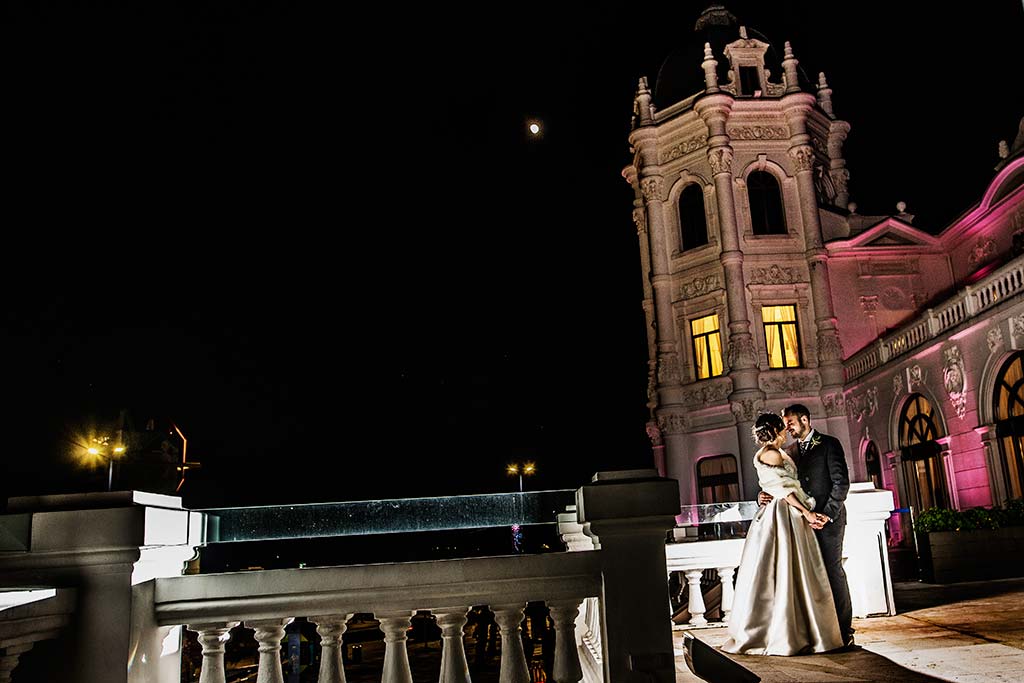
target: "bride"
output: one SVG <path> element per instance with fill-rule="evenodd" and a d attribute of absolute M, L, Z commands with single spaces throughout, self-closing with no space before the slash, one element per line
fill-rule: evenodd
<path fill-rule="evenodd" d="M 780 449 L 786 438 L 785 423 L 778 415 L 767 413 L 758 416 L 753 429 L 754 438 L 761 446 L 753 458 L 761 489 L 775 497 L 760 510 L 748 530 L 737 575 L 733 609 L 730 616 L 729 637 L 721 647 L 724 652 L 752 655 L 792 655 L 822 652 L 842 647 L 843 643 L 828 578 L 812 525 L 815 521 L 814 501 L 800 486 L 795 463 Z"/>

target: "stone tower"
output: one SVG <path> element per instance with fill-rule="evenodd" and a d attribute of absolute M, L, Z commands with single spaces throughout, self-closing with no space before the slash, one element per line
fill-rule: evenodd
<path fill-rule="evenodd" d="M 675 53 L 663 65 L 652 93 L 646 78 L 639 80 L 629 141 L 634 160 L 622 173 L 635 190 L 633 217 L 640 242 L 649 351 L 649 428 L 659 465 L 680 482 L 682 503 L 754 499 L 758 488 L 751 460 L 756 449 L 750 435 L 757 414 L 798 402 L 810 407 L 813 425 L 850 445 L 843 401 L 843 356 L 830 287 L 826 240 L 849 236 L 847 172 L 841 150 L 850 126 L 836 118 L 824 73 L 814 82 L 804 77 L 789 42 L 780 60 L 769 43 L 759 39 L 721 6 L 707 8 L 695 24 L 694 54 Z"/>

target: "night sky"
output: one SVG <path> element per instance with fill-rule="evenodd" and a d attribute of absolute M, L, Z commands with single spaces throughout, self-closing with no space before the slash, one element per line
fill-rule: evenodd
<path fill-rule="evenodd" d="M 150 417 L 174 420 L 189 438 L 189 455 L 204 463 L 185 503 L 200 506 L 319 501 L 514 490 L 503 466 L 511 460 L 535 460 L 539 471 L 527 488 L 576 488 L 596 470 L 651 466 L 645 424 L 646 352 L 638 246 L 631 216 L 632 192 L 618 174 L 630 160 L 627 139 L 637 78 L 646 74 L 653 86 L 663 59 L 690 39 L 695 19 L 707 3 L 486 3 L 458 9 L 435 4 L 307 15 L 257 2 L 130 7 L 108 2 L 103 9 L 8 2 L 1 27 L 4 140 L 3 395 L 7 429 L 4 482 L 11 495 L 83 490 L 91 485 L 67 457 L 67 434 L 87 423 L 111 421 L 125 408 L 139 426 Z M 920 228 L 936 233 L 979 198 L 996 164 L 999 139 L 1012 141 L 1024 109 L 1019 43 L 1024 21 L 1020 0 L 1005 0 L 923 15 L 916 3 L 862 2 L 842 6 L 817 2 L 729 2 L 726 6 L 780 49 L 789 39 L 807 74 L 828 73 L 836 114 L 853 125 L 846 147 L 852 197 L 862 214 L 891 214 L 902 199 Z M 528 137 L 525 125 L 536 118 L 545 127 L 541 138 Z"/>

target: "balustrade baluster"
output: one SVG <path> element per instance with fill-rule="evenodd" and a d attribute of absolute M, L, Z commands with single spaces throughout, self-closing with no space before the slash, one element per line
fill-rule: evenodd
<path fill-rule="evenodd" d="M 230 639 L 230 629 L 237 626 L 240 622 L 219 622 L 217 623 L 191 624 L 186 626 L 187 629 L 197 633 L 203 656 L 199 683 L 225 683 L 226 679 L 224 664 L 225 643 Z"/>
<path fill-rule="evenodd" d="M 582 679 L 582 674 L 575 634 L 576 620 L 582 600 L 577 600 L 548 602 L 550 616 L 554 622 L 555 634 L 555 653 L 552 677 L 555 683 L 575 683 Z"/>
<path fill-rule="evenodd" d="M 415 612 L 403 611 L 376 615 L 385 636 L 385 656 L 382 677 L 383 683 L 412 683 L 412 678 L 407 649 L 407 632 L 411 624 L 411 618 Z"/>
<path fill-rule="evenodd" d="M 717 571 L 721 581 L 722 590 L 721 597 L 722 622 L 728 623 L 732 608 L 734 597 L 734 588 L 733 579 L 735 567 L 718 567 Z"/>
<path fill-rule="evenodd" d="M 441 667 L 439 678 L 439 683 L 470 683 L 471 679 L 465 652 L 463 636 L 463 629 L 467 622 L 468 607 L 437 609 L 431 610 L 435 617 L 437 625 L 441 628 L 443 641 Z"/>
<path fill-rule="evenodd" d="M 523 648 L 520 625 L 524 617 L 525 605 L 521 604 L 491 605 L 496 622 L 499 626 L 502 646 L 499 683 L 529 683 L 530 677 L 528 665 Z"/>
<path fill-rule="evenodd" d="M 312 616 L 307 619 L 316 624 L 316 629 L 321 638 L 321 656 L 318 683 L 346 683 L 342 657 L 343 635 L 347 628 L 347 622 L 353 614 L 339 615 Z"/>
<path fill-rule="evenodd" d="M 688 609 L 691 615 L 689 623 L 695 626 L 703 626 L 707 624 L 707 619 L 703 616 L 706 609 L 701 589 L 700 582 L 703 573 L 703 569 L 693 569 L 684 571 L 688 585 Z"/>
<path fill-rule="evenodd" d="M 259 658 L 259 663 L 256 683 L 283 683 L 283 675 L 281 661 L 281 641 L 285 634 L 285 628 L 294 618 L 285 618 L 245 621 L 246 626 L 254 629 L 254 636 L 258 644 Z"/>

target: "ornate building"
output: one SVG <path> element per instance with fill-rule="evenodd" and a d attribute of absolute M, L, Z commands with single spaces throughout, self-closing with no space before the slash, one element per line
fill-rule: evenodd
<path fill-rule="evenodd" d="M 902 203 L 892 216 L 863 216 L 850 201 L 843 145 L 851 126 L 835 115 L 825 74 L 807 80 L 787 42 L 780 64 L 770 62 L 771 45 L 755 38 L 720 6 L 704 11 L 696 26 L 704 50 L 681 69 L 663 68 L 654 92 L 640 79 L 630 140 L 633 161 L 622 173 L 635 190 L 633 217 L 640 243 L 649 352 L 649 426 L 659 468 L 680 482 L 682 503 L 753 499 L 757 491 L 750 429 L 758 414 L 800 401 L 811 409 L 815 426 L 845 442 L 853 480 L 872 480 L 894 491 L 901 506 L 982 506 L 1022 495 L 1024 437 L 1024 258 L 1024 133 L 1001 150 L 1001 161 L 984 198 L 936 236 L 915 228 Z M 704 82 L 670 81 L 672 73 L 700 72 Z M 659 110 L 653 102 L 675 102 Z"/>

